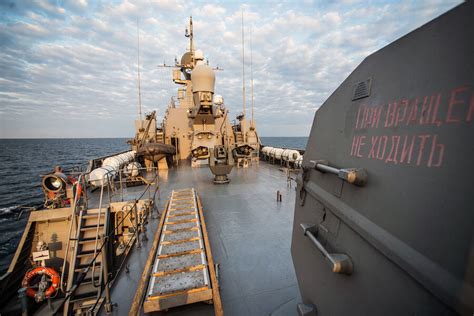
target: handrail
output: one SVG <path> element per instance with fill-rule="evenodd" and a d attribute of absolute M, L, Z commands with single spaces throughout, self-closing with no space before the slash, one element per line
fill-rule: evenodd
<path fill-rule="evenodd" d="M 76 213 L 78 205 L 77 203 L 80 197 L 77 194 L 77 188 L 73 198 L 73 203 L 71 209 L 71 223 L 69 229 L 68 236 L 68 240 L 63 263 L 61 274 L 61 280 L 64 280 L 64 275 L 65 273 L 67 260 L 69 253 L 71 238 L 72 229 L 74 226 L 76 217 Z M 90 174 L 93 170 L 80 174 L 77 182 L 73 184 L 73 193 L 74 191 L 74 187 L 81 183 L 81 179 L 83 184 L 83 189 L 85 206 L 86 210 L 88 206 L 87 185 L 85 179 L 86 175 Z M 69 289 L 64 290 L 64 282 L 61 282 L 60 286 L 60 290 L 64 293 Z M 103 176 L 107 176 L 109 181 L 109 174 L 113 171 L 109 171 Z M 78 221 L 75 226 L 77 227 L 79 222 L 83 219 L 80 217 Z M 75 239 L 73 240 L 77 242 L 77 237 L 80 232 L 79 230 Z M 102 183 L 102 191 L 103 189 L 104 183 Z"/>
<path fill-rule="evenodd" d="M 353 266 L 352 262 L 350 258 L 347 254 L 339 253 L 330 253 L 317 239 L 314 233 L 317 234 L 317 230 L 316 225 L 312 224 L 305 223 L 301 223 L 300 225 L 303 231 L 304 235 L 308 237 L 316 247 L 330 263 L 332 272 L 335 273 L 342 274 L 351 275 L 353 271 Z"/>
<path fill-rule="evenodd" d="M 68 234 L 68 239 L 66 248 L 65 253 L 62 269 L 61 273 L 61 277 L 60 288 L 61 292 L 65 293 L 64 284 L 64 277 L 66 266 L 67 260 L 69 253 L 71 237 L 71 234 L 74 221 L 75 223 L 75 218 L 74 209 L 73 209 L 71 217 L 71 221 Z"/>
<path fill-rule="evenodd" d="M 87 209 L 88 203 L 88 196 L 87 191 L 86 176 L 92 172 L 93 170 L 79 174 L 78 179 L 73 185 L 73 193 L 74 191 L 74 187 L 76 187 L 75 193 L 73 198 L 73 202 L 71 206 L 71 222 L 69 226 L 68 235 L 68 240 L 65 253 L 64 260 L 61 273 L 61 280 L 64 280 L 65 273 L 67 260 L 69 253 L 71 242 L 71 234 L 75 225 L 77 228 L 76 215 L 77 209 L 80 196 L 77 195 L 77 187 L 82 184 L 84 197 L 85 208 Z M 106 172 L 103 177 L 107 177 L 107 182 L 102 181 L 101 190 L 101 199 L 99 207 L 99 214 L 101 213 L 101 209 L 103 194 L 104 185 L 114 183 L 116 182 L 111 181 L 112 177 L 112 173 L 117 172 L 112 170 L 111 170 Z M 98 239 L 97 241 L 98 233 L 99 225 L 98 225 L 96 233 L 96 242 L 94 255 L 96 254 Z M 64 284 L 62 281 L 60 285 L 60 290 L 65 294 Z M 108 190 L 109 202 L 111 202 L 110 190 Z M 121 193 L 123 197 L 123 188 L 121 185 Z M 119 169 L 120 176 L 123 169 Z M 95 275 L 93 270 L 92 278 Z M 146 168 L 138 168 L 141 170 Z M 98 224 L 101 222 L 99 218 Z M 95 271 L 95 263 L 93 269 Z M 93 282 L 94 284 L 94 280 L 92 279 Z"/>
<path fill-rule="evenodd" d="M 83 270 L 79 276 L 76 282 L 69 291 L 65 292 L 66 294 L 63 300 L 59 306 L 53 311 L 53 315 L 57 314 L 59 311 L 74 293 L 79 286 L 83 281 L 86 275 L 91 267 L 97 259 L 106 243 L 107 240 L 112 236 L 114 232 L 112 231 L 104 236 L 104 241 L 98 250 L 97 254 L 94 257 L 89 263 Z M 154 178 L 152 182 L 148 183 L 146 188 L 138 198 L 134 202 L 133 207 L 136 207 L 139 201 L 145 194 L 149 190 L 151 186 L 158 177 L 158 173 L 156 173 Z M 117 225 L 121 225 L 130 214 L 133 208 L 121 219 L 121 220 Z M 100 295 L 96 301 L 92 309 L 92 310 L 96 307 L 101 297 Z M 113 280 L 109 278 L 104 286 L 108 286 Z M 120 265 L 121 268 L 124 262 L 128 258 L 124 257 Z M 133 239 L 132 237 L 128 242 L 127 247 Z M 160 189 L 157 187 L 154 194 Z M 138 218 L 135 219 L 138 220 Z"/>
<path fill-rule="evenodd" d="M 329 166 L 327 161 L 319 160 L 315 161 L 314 159 L 309 161 L 313 168 L 319 171 L 324 173 L 328 173 L 336 175 L 341 179 L 351 184 L 358 186 L 364 186 L 367 182 L 368 175 L 364 168 L 344 168 L 340 169 L 335 167 Z"/>
<path fill-rule="evenodd" d="M 139 232 L 138 228 L 139 224 L 138 218 L 137 207 L 138 202 L 145 194 L 149 189 L 154 182 L 158 177 L 158 175 L 156 172 L 154 179 L 149 183 L 147 183 L 147 187 L 142 193 L 139 198 L 135 199 L 134 203 L 133 204 L 130 208 L 130 209 L 117 225 L 117 226 L 123 223 L 126 218 L 130 215 L 131 215 L 132 211 L 135 210 L 135 222 L 136 224 L 135 229 L 136 241 L 139 242 L 139 238 L 138 236 Z M 102 296 L 101 294 L 100 296 L 98 296 L 94 304 L 90 309 L 90 311 L 93 311 L 96 307 Z M 113 282 L 112 278 L 108 279 L 104 285 L 105 287 L 109 285 L 109 283 Z M 130 238 L 126 246 L 127 247 L 135 239 L 131 238 Z M 125 255 L 120 264 L 120 269 L 122 266 L 126 259 Z M 112 231 L 108 236 L 107 234 L 107 239 L 109 238 L 112 233 Z M 158 186 L 156 190 L 155 191 L 155 195 L 158 190 Z M 128 206 L 129 205 L 125 205 L 122 209 L 126 206 Z M 103 246 L 102 244 L 101 248 L 101 250 Z"/>
<path fill-rule="evenodd" d="M 118 181 L 110 180 L 109 178 L 107 183 L 113 185 L 112 191 L 116 191 L 114 189 L 118 183 L 118 185 L 120 190 L 120 193 L 121 201 L 123 201 L 123 192 L 124 188 L 123 184 L 124 182 L 126 183 L 128 181 L 124 180 L 122 175 L 125 171 L 125 168 L 122 168 L 116 171 L 108 171 L 104 176 L 110 174 L 108 173 L 117 172 L 119 176 L 119 180 Z M 156 167 L 146 168 L 148 167 L 140 167 L 136 169 L 140 171 L 144 170 L 148 170 L 150 169 L 156 173 L 159 169 Z M 145 184 L 148 184 L 146 180 L 142 177 L 136 177 L 141 179 Z M 111 202 L 111 198 L 110 191 L 109 189 L 109 202 Z M 151 181 L 153 182 L 157 179 L 156 177 Z"/>
<path fill-rule="evenodd" d="M 80 197 L 77 194 L 78 187 L 76 190 L 74 194 L 72 208 L 71 217 L 71 222 L 68 233 L 68 240 L 61 273 L 61 280 L 64 280 L 64 275 L 66 267 L 67 259 L 70 247 L 71 235 L 74 224 L 76 217 L 75 215 L 78 204 L 77 203 Z M 83 181 L 84 187 L 83 191 L 85 196 L 84 200 L 86 204 L 86 208 L 87 206 L 87 198 L 85 178 L 85 174 L 81 174 L 78 178 L 77 182 L 73 184 L 73 193 L 74 191 L 74 186 L 79 185 L 81 185 L 81 180 Z M 65 292 L 64 287 L 64 282 L 60 282 L 60 289 L 63 293 Z"/>
<path fill-rule="evenodd" d="M 96 264 L 96 259 L 101 252 L 107 239 L 114 233 L 104 234 L 104 241 L 98 250 L 98 242 L 100 223 L 100 218 L 102 211 L 104 185 L 108 186 L 109 203 L 111 203 L 112 200 L 110 192 L 110 186 L 117 183 L 112 179 L 116 176 L 112 173 L 119 172 L 120 178 L 120 184 L 121 194 L 123 197 L 123 189 L 121 173 L 125 170 L 122 168 L 117 171 L 111 170 L 104 174 L 104 177 L 107 177 L 107 182 L 102 181 L 99 207 L 98 220 L 96 232 L 96 238 L 94 250 L 94 257 L 85 269 L 87 274 L 92 264 L 92 284 L 97 287 L 101 285 L 99 280 L 99 285 L 95 284 L 94 276 Z M 77 195 L 77 188 L 73 198 L 73 203 L 71 209 L 71 222 L 68 233 L 68 240 L 61 273 L 61 280 L 64 280 L 66 269 L 66 265 L 71 247 L 71 240 L 76 241 L 76 243 L 78 238 L 72 239 L 71 236 L 74 226 L 78 227 L 78 223 L 76 220 L 76 215 L 79 204 L 79 200 L 80 196 Z M 89 170 L 91 171 L 81 173 L 78 178 L 78 180 L 73 186 L 73 193 L 74 191 L 74 186 L 78 186 L 82 183 L 84 197 L 83 201 L 87 210 L 88 200 L 86 176 L 94 170 Z M 150 187 L 155 182 L 158 177 L 158 173 L 156 172 L 153 180 L 149 183 L 145 181 L 147 187 L 143 192 L 138 200 L 135 201 L 133 206 L 127 214 L 122 219 L 118 226 L 128 217 L 136 206 L 139 199 L 141 199 L 147 191 L 151 192 Z M 62 281 L 59 289 L 64 293 L 66 293 L 66 297 L 69 298 L 85 277 L 79 278 L 80 282 L 78 282 L 69 289 L 65 289 L 65 285 Z M 136 236 L 138 236 L 138 222 L 135 231 L 136 229 Z M 159 188 L 157 187 L 153 196 L 155 196 Z M 156 171 L 159 168 L 153 167 L 152 169 Z M 147 168 L 142 167 L 138 170 L 143 170 Z M 82 221 L 80 217 L 78 221 Z M 138 221 L 138 217 L 135 219 Z"/>
<path fill-rule="evenodd" d="M 99 231 L 101 219 L 101 214 L 103 198 L 103 191 L 104 185 L 101 186 L 101 191 L 99 205 L 99 210 L 97 216 L 96 236 L 94 248 L 94 258 L 97 253 L 97 249 L 99 236 Z M 95 287 L 99 287 L 100 285 L 101 276 L 100 275 L 99 283 L 100 284 L 96 285 L 94 280 L 95 266 L 95 262 L 94 262 L 92 267 L 91 280 L 93 286 Z M 109 182 L 109 177 L 108 180 Z"/>

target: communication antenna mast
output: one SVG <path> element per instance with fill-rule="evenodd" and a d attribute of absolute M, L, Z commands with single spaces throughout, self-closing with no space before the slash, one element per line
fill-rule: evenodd
<path fill-rule="evenodd" d="M 243 107 L 243 113 L 244 119 L 246 114 L 246 110 L 245 85 L 245 57 L 244 52 L 245 54 L 244 43 L 244 13 L 242 8 L 242 12 L 242 57 L 242 87 Z"/>
<path fill-rule="evenodd" d="M 192 54 L 194 51 L 193 34 L 193 27 L 192 16 L 190 16 L 189 24 L 189 28 L 190 29 L 186 28 L 185 33 L 185 37 L 188 37 L 190 40 L 190 47 L 189 49 Z"/>
<path fill-rule="evenodd" d="M 254 125 L 254 94 L 253 75 L 253 62 L 252 43 L 252 28 L 250 28 L 250 66 L 251 86 L 251 126 L 253 129 Z"/>
<path fill-rule="evenodd" d="M 139 26 L 139 21 L 137 18 L 137 45 L 138 49 L 137 56 L 137 65 L 138 85 L 138 107 L 139 117 L 140 121 L 142 119 L 141 102 L 141 88 L 140 69 L 140 45 Z"/>

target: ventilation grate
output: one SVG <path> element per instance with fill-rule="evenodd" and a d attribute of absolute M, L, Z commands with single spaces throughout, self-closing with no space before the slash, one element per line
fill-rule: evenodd
<path fill-rule="evenodd" d="M 356 100 L 370 96 L 371 84 L 371 78 L 370 78 L 366 80 L 358 83 L 355 85 L 353 94 L 352 101 Z"/>

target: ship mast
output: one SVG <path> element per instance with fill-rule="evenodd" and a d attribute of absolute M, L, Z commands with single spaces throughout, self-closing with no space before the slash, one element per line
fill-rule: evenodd
<path fill-rule="evenodd" d="M 251 86 L 251 128 L 254 128 L 254 94 L 253 75 L 253 62 L 252 43 L 252 28 L 250 28 L 250 66 Z"/>
<path fill-rule="evenodd" d="M 193 32 L 193 27 L 192 16 L 190 16 L 189 25 L 189 29 L 186 29 L 185 36 L 189 38 L 190 42 L 189 52 L 194 53 Z"/>
<path fill-rule="evenodd" d="M 139 120 L 143 119 L 142 118 L 141 103 L 141 88 L 140 69 L 140 46 L 139 27 L 139 22 L 137 18 L 137 45 L 138 49 L 137 54 L 137 66 L 138 86 L 138 104 Z"/>
<path fill-rule="evenodd" d="M 242 11 L 242 88 L 243 108 L 243 114 L 244 120 L 246 115 L 246 111 L 245 84 L 245 59 L 244 55 L 245 51 L 244 46 L 244 17 L 243 8 Z"/>

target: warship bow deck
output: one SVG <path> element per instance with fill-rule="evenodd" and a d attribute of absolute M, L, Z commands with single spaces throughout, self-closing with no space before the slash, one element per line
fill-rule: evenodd
<path fill-rule="evenodd" d="M 231 173 L 231 185 L 213 185 L 212 176 L 206 168 L 193 168 L 188 164 L 160 173 L 160 210 L 163 210 L 172 191 L 192 187 L 198 191 L 203 205 L 203 214 L 206 222 L 214 260 L 220 266 L 219 273 L 220 294 L 225 315 L 296 315 L 296 304 L 299 298 L 299 292 L 290 254 L 290 240 L 295 192 L 294 188 L 287 188 L 287 176 L 275 166 L 263 163 L 244 169 L 236 169 Z M 113 315 L 124 315 L 128 313 L 133 301 L 133 296 L 138 284 L 148 256 L 159 221 L 156 216 L 149 221 L 146 234 L 147 239 L 141 242 L 142 249 L 132 252 L 128 260 L 129 273 L 123 273 L 118 276 L 111 291 L 112 302 L 119 304 L 113 308 Z M 213 305 L 198 303 L 171 309 L 165 315 L 214 315 Z M 276 190 L 281 192 L 283 196 L 282 202 L 276 202 Z"/>

